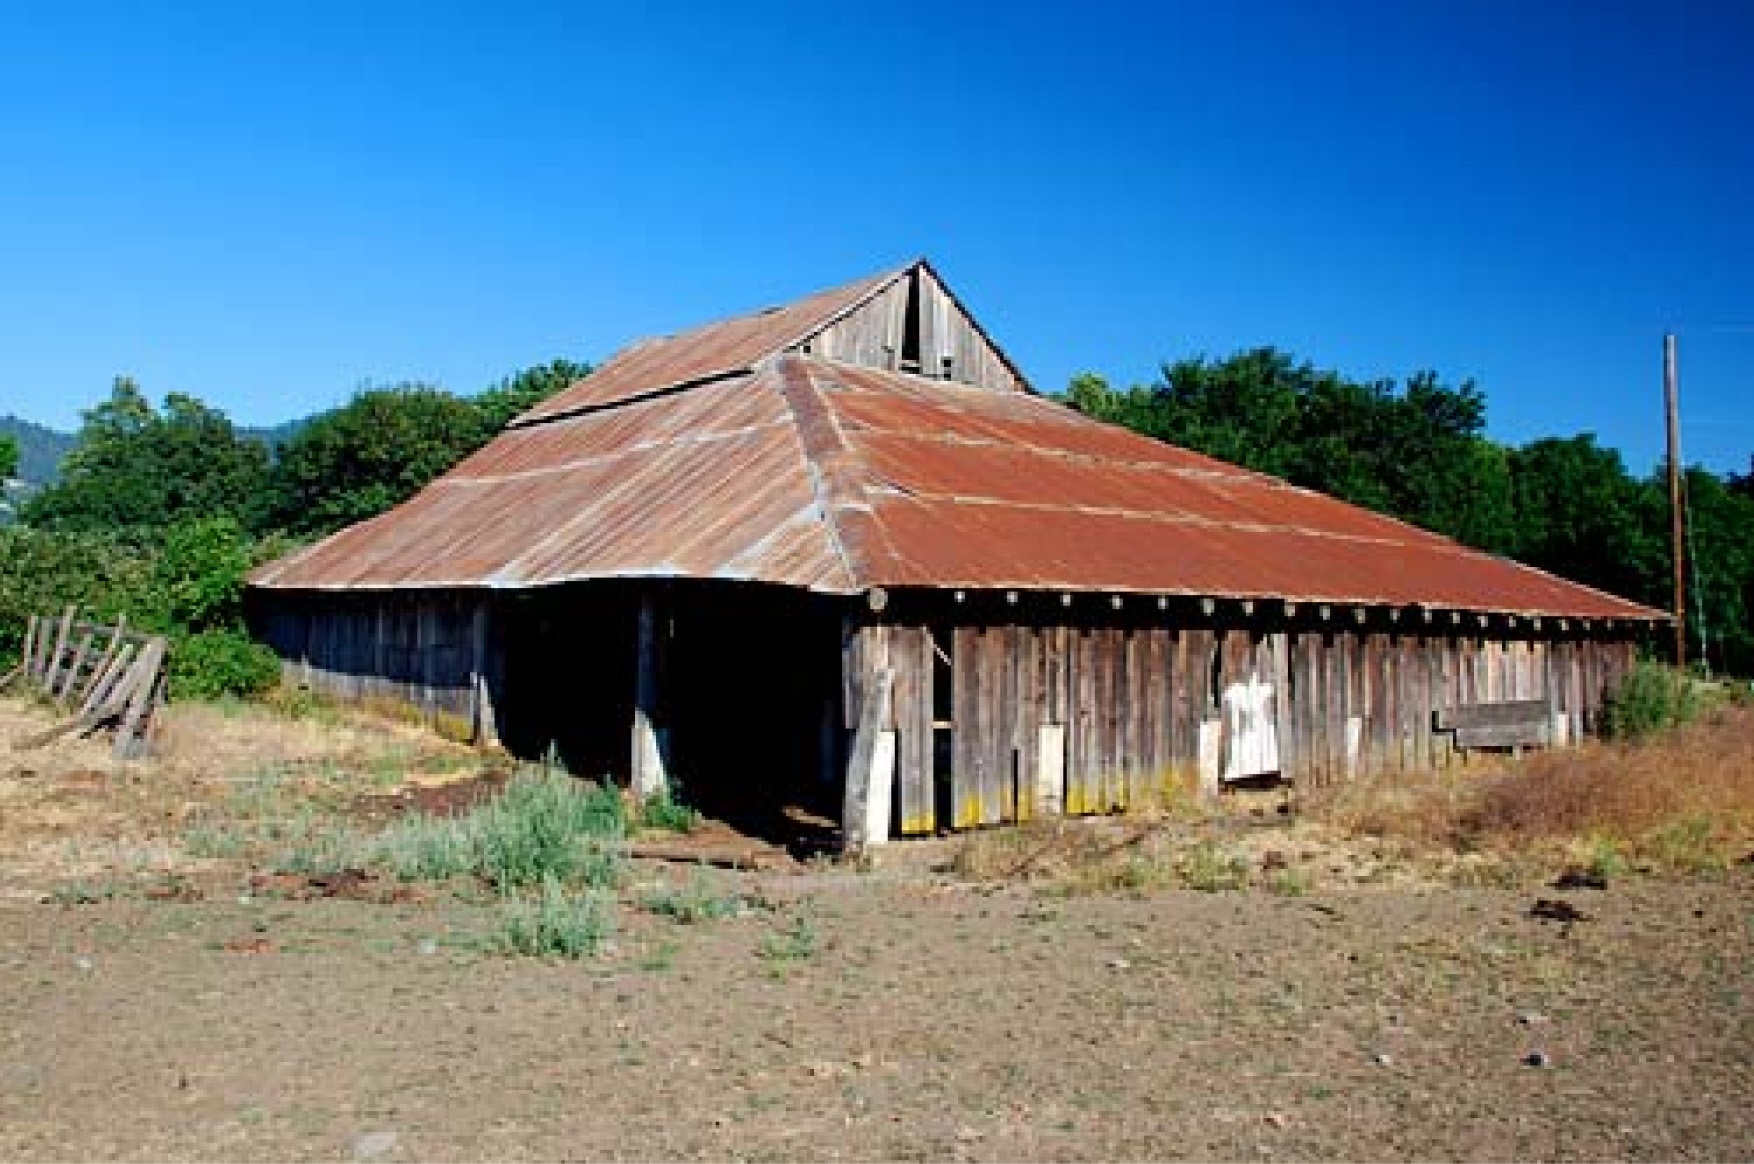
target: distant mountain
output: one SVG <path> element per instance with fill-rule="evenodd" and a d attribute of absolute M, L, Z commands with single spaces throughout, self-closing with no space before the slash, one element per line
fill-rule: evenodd
<path fill-rule="evenodd" d="M 327 413 L 319 413 L 292 420 L 271 427 L 259 428 L 240 426 L 236 429 L 240 436 L 259 440 L 267 446 L 271 453 L 280 445 L 290 440 L 311 423 Z"/>
<path fill-rule="evenodd" d="M 60 432 L 11 415 L 0 417 L 0 435 L 12 435 L 19 445 L 19 476 L 24 480 L 38 486 L 54 481 L 61 459 L 73 446 L 75 438 L 70 434 Z"/>

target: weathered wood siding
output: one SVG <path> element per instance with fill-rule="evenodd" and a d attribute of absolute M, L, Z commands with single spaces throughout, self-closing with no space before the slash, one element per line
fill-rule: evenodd
<path fill-rule="evenodd" d="M 912 371 L 933 378 L 999 390 L 1021 390 L 1024 386 L 1005 359 L 929 270 L 920 270 L 910 278 L 899 280 L 879 295 L 810 338 L 804 346 L 811 354 L 889 371 Z"/>
<path fill-rule="evenodd" d="M 1238 722 L 1270 732 L 1277 750 L 1273 772 L 1311 787 L 1362 777 L 1393 778 L 1447 768 L 1468 758 L 1434 722 L 1443 709 L 1507 700 L 1546 700 L 1559 742 L 1595 733 L 1603 700 L 1620 683 L 1637 654 L 1630 640 L 1528 622 L 1373 624 L 1337 611 L 1330 617 L 1184 625 L 1056 624 L 968 620 L 935 638 L 925 622 L 889 621 L 883 630 L 894 681 L 890 728 L 898 734 L 894 825 L 903 835 L 1029 819 L 1054 795 L 1067 814 L 1093 814 L 1144 806 L 1210 789 L 1239 753 Z M 949 655 L 951 722 L 934 722 L 935 650 Z M 1228 705 L 1253 693 L 1256 715 L 1244 722 Z M 848 723 L 857 719 L 860 681 L 846 684 Z M 934 765 L 937 736 L 949 733 L 948 765 Z M 1043 763 L 1042 740 L 1059 741 L 1064 753 Z M 1044 788 L 1042 774 L 1061 771 L 1064 785 Z"/>
<path fill-rule="evenodd" d="M 277 600 L 257 619 L 259 635 L 281 656 L 284 681 L 342 700 L 399 702 L 417 710 L 430 723 L 442 723 L 448 734 L 467 734 L 486 743 L 495 739 L 491 691 L 497 690 L 501 658 L 490 630 L 491 613 L 481 597 L 465 594 L 415 592 L 377 595 L 313 596 L 297 601 Z"/>

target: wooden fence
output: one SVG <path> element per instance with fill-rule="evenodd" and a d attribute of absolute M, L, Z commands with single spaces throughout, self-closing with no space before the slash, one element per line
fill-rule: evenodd
<path fill-rule="evenodd" d="M 53 700 L 69 717 L 48 730 L 16 741 L 14 748 L 39 747 L 70 733 L 86 734 L 104 727 L 114 727 L 114 753 L 119 760 L 135 757 L 145 752 L 154 714 L 165 698 L 167 640 L 129 630 L 123 616 L 113 626 L 76 619 L 77 608 L 69 607 L 59 616 L 30 616 L 21 662 L 0 678 L 0 688 L 21 682 Z"/>

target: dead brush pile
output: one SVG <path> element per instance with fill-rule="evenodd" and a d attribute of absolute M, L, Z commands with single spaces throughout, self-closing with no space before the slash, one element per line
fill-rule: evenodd
<path fill-rule="evenodd" d="M 1723 869 L 1754 854 L 1754 708 L 1732 705 L 1715 708 L 1693 723 L 1639 742 L 1589 742 L 1579 748 L 1542 753 L 1461 774 L 1392 784 L 1372 781 L 1341 789 L 1310 807 L 1318 820 L 1418 849 L 1536 858 L 1560 857 L 1587 862 L 1606 871 L 1625 865 L 1659 871 L 1694 873 Z"/>

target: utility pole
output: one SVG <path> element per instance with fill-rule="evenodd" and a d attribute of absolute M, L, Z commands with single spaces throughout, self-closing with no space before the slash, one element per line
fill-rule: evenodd
<path fill-rule="evenodd" d="M 1672 332 L 1664 335 L 1664 377 L 1666 406 L 1668 479 L 1670 496 L 1673 575 L 1673 622 L 1676 666 L 1683 667 L 1686 661 L 1684 572 L 1684 536 L 1678 412 L 1678 383 L 1676 337 Z"/>

